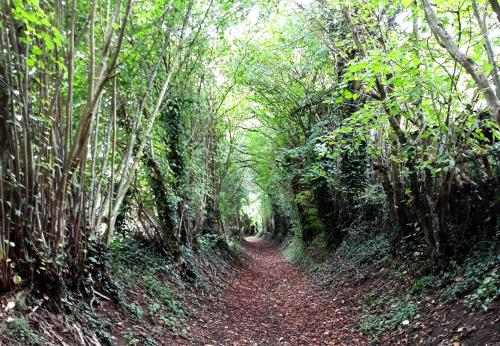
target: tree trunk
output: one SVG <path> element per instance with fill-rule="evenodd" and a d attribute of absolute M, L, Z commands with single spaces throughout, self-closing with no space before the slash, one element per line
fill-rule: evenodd
<path fill-rule="evenodd" d="M 160 221 L 161 231 L 165 247 L 172 253 L 175 261 L 179 262 L 181 258 L 180 257 L 179 240 L 176 235 L 176 221 L 174 218 L 175 208 L 172 208 L 168 199 L 168 192 L 169 188 L 165 183 L 160 168 L 149 152 L 147 150 L 144 154 L 143 160 L 149 171 L 151 186 Z"/>
<path fill-rule="evenodd" d="M 478 64 L 473 59 L 462 52 L 437 17 L 435 12 L 430 3 L 429 0 L 422 0 L 422 2 L 427 20 L 432 32 L 438 39 L 443 47 L 447 49 L 449 53 L 472 77 L 477 87 L 483 94 L 487 104 L 498 124 L 500 124 L 500 101 L 485 75 L 481 70 Z"/>
<path fill-rule="evenodd" d="M 498 1 L 499 0 L 489 0 L 490 4 L 491 4 L 492 8 L 496 15 L 499 22 L 500 22 L 500 5 Z"/>

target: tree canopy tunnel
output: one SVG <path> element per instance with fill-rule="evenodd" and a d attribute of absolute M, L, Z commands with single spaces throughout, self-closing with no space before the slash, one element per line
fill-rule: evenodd
<path fill-rule="evenodd" d="M 452 1 L 369 1 L 359 2 L 296 0 L 272 1 L 63 1 L 47 2 L 31 1 L 4 1 L 0 40 L 3 51 L 0 61 L 0 277 L 3 289 L 13 289 L 17 283 L 36 281 L 59 285 L 65 276 L 76 285 L 87 273 L 83 268 L 96 258 L 90 254 L 97 242 L 109 248 L 131 237 L 150 243 L 177 262 L 206 236 L 224 238 L 256 233 L 278 239 L 295 238 L 307 245 L 316 241 L 334 249 L 347 238 L 368 239 L 382 232 L 389 232 L 395 254 L 406 251 L 401 242 L 413 241 L 437 262 L 466 254 L 473 245 L 496 236 L 498 230 L 500 85 L 498 74 L 498 1 L 472 0 L 457 5 Z"/>

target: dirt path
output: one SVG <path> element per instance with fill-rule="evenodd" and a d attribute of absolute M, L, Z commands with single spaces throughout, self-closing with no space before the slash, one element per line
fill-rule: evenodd
<path fill-rule="evenodd" d="M 320 292 L 314 288 L 307 278 L 285 260 L 279 249 L 258 238 L 250 237 L 243 242 L 248 255 L 248 261 L 246 265 L 233 280 L 230 289 L 225 296 L 213 301 L 198 313 L 189 329 L 194 345 L 357 345 L 365 344 L 364 339 L 349 328 L 353 312 L 338 299 L 327 298 Z"/>

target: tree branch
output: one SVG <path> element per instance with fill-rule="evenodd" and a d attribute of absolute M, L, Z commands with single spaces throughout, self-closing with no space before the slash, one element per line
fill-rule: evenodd
<path fill-rule="evenodd" d="M 435 12 L 430 3 L 429 0 L 422 0 L 422 3 L 427 20 L 432 32 L 436 37 L 440 43 L 459 64 L 470 74 L 479 90 L 483 93 L 485 100 L 495 119 L 500 125 L 500 101 L 496 95 L 486 76 L 481 70 L 478 64 L 463 52 L 459 48 L 437 17 Z"/>

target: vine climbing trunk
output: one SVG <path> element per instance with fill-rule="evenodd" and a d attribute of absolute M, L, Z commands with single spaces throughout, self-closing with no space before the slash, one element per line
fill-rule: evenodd
<path fill-rule="evenodd" d="M 150 152 L 146 151 L 143 157 L 143 161 L 149 170 L 149 175 L 155 203 L 159 215 L 162 238 L 166 249 L 171 252 L 176 262 L 181 260 L 179 240 L 176 231 L 177 227 L 175 218 L 176 208 L 171 206 L 168 195 L 169 187 L 165 184 L 166 179 L 162 174 L 160 168 L 157 163 L 153 158 Z"/>

